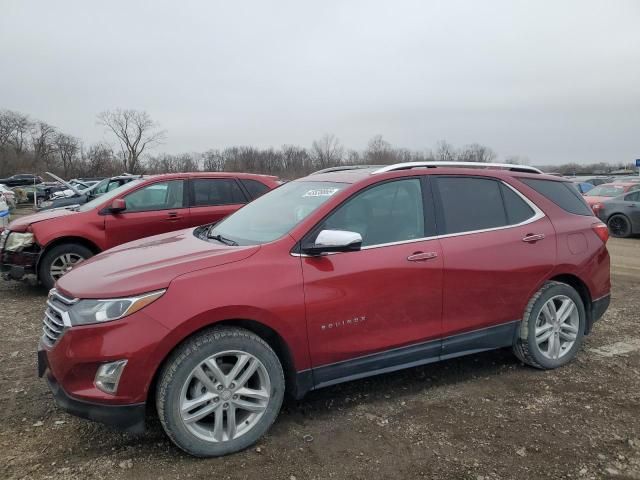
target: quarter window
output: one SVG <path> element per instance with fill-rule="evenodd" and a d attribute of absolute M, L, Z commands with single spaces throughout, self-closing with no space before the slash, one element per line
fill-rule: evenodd
<path fill-rule="evenodd" d="M 193 206 L 209 206 L 246 203 L 246 199 L 235 179 L 196 179 L 192 181 L 193 187 L 194 201 Z"/>
<path fill-rule="evenodd" d="M 422 192 L 419 179 L 407 179 L 383 183 L 368 189 L 345 202 L 324 221 L 320 229 L 342 230 L 356 232 L 362 236 L 364 246 L 377 245 L 423 238 L 425 233 Z"/>
<path fill-rule="evenodd" d="M 178 209 L 183 207 L 183 190 L 184 182 L 181 180 L 173 180 L 175 181 L 160 182 L 149 185 L 133 192 L 125 197 L 127 207 L 126 212 L 149 211 L 171 209 Z"/>
<path fill-rule="evenodd" d="M 567 182 L 526 178 L 520 178 L 521 181 L 557 205 L 564 210 L 570 213 L 587 216 L 592 216 L 593 212 L 586 202 L 573 186 Z M 599 195 L 598 190 L 604 187 L 596 187 L 588 192 L 588 196 Z"/>

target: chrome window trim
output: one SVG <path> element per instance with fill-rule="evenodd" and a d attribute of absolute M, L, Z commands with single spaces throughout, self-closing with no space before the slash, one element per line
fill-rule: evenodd
<path fill-rule="evenodd" d="M 521 227 L 538 221 L 546 216 L 542 210 L 534 203 L 517 189 L 509 184 L 501 180 L 495 180 L 511 189 L 517 195 L 534 211 L 534 215 L 522 222 L 515 224 L 470 231 L 459 232 L 448 234 L 438 235 L 381 244 L 369 245 L 361 248 L 360 251 L 412 243 L 437 239 L 443 239 L 455 237 L 503 230 Z M 311 255 L 291 252 L 290 255 L 296 257 L 315 257 Z M 331 252 L 321 256 L 333 255 L 343 253 L 357 253 L 355 252 Z"/>

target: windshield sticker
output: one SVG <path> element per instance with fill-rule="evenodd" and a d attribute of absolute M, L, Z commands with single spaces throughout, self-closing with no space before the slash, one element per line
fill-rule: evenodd
<path fill-rule="evenodd" d="M 303 199 L 305 197 L 327 197 L 331 196 L 340 190 L 337 188 L 322 188 L 320 189 L 313 189 L 308 191 L 304 194 L 302 195 Z"/>

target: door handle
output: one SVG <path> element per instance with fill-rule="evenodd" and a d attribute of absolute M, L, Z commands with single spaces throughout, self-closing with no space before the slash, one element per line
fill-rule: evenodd
<path fill-rule="evenodd" d="M 436 252 L 415 252 L 415 253 L 407 257 L 407 260 L 415 262 L 416 261 L 424 261 L 436 258 L 438 256 Z"/>
<path fill-rule="evenodd" d="M 522 242 L 533 243 L 542 240 L 545 238 L 545 234 L 527 234 L 526 236 L 522 238 Z"/>
<path fill-rule="evenodd" d="M 169 221 L 179 220 L 178 213 L 176 212 L 168 212 L 166 220 Z"/>

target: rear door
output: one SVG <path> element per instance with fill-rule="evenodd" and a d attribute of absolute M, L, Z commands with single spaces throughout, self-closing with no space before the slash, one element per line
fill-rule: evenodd
<path fill-rule="evenodd" d="M 236 179 L 232 178 L 213 178 L 197 178 L 189 180 L 190 202 L 190 211 L 189 226 L 195 226 L 218 222 L 247 203 L 247 198 Z"/>
<path fill-rule="evenodd" d="M 119 213 L 107 214 L 105 221 L 105 231 L 108 248 L 130 241 L 188 227 L 189 209 L 185 207 L 186 203 L 185 180 L 169 180 L 147 184 L 127 194 L 124 198 L 127 209 Z"/>
<path fill-rule="evenodd" d="M 443 337 L 475 331 L 479 334 L 443 342 L 443 356 L 452 355 L 459 351 L 480 348 L 485 341 L 490 347 L 502 342 L 511 345 L 510 335 L 515 327 L 514 321 L 521 319 L 526 305 L 537 287 L 554 266 L 556 254 L 555 234 L 551 222 L 537 207 L 511 186 L 496 179 L 481 177 L 432 175 L 436 202 L 438 230 L 444 258 Z"/>
<path fill-rule="evenodd" d="M 368 188 L 347 200 L 314 229 L 303 242 L 313 242 L 321 229 L 344 230 L 360 233 L 363 239 L 362 250 L 317 257 L 302 257 L 309 344 L 316 384 L 325 385 L 344 377 L 364 375 L 373 371 L 393 369 L 414 362 L 421 363 L 437 357 L 440 349 L 442 285 L 442 256 L 439 242 L 435 236 L 435 225 L 431 199 L 425 209 L 423 205 L 423 185 L 419 177 L 384 182 Z"/>

